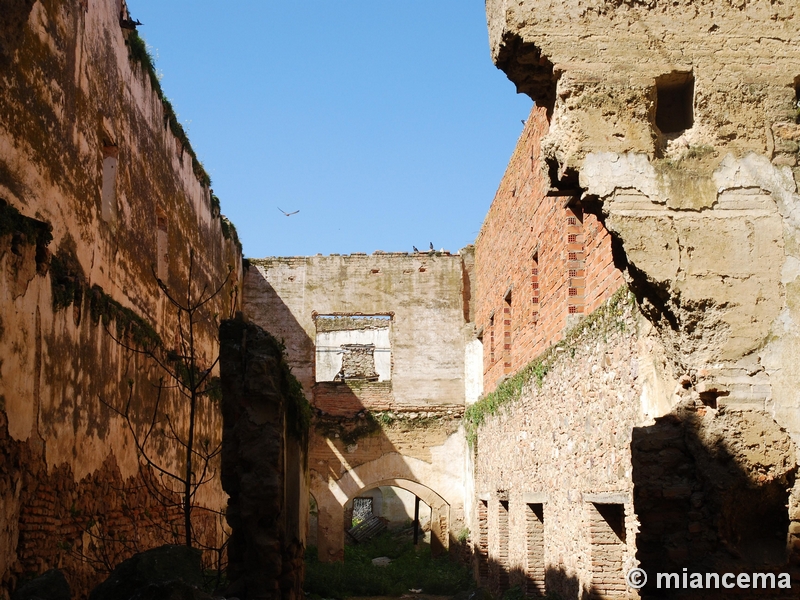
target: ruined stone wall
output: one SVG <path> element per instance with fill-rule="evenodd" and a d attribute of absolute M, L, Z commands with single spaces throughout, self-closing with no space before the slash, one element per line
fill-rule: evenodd
<path fill-rule="evenodd" d="M 800 433 L 796 373 L 798 329 L 795 298 L 797 251 L 797 150 L 798 52 L 797 7 L 795 3 L 728 2 L 566 2 L 493 0 L 487 4 L 493 58 L 515 83 L 549 111 L 550 129 L 543 143 L 544 160 L 550 164 L 552 185 L 580 187 L 585 201 L 598 201 L 605 224 L 619 245 L 618 266 L 625 269 L 645 311 L 663 334 L 670 360 L 706 390 L 716 390 L 719 402 L 745 409 L 766 409 L 799 440 Z"/>
<path fill-rule="evenodd" d="M 613 266 L 610 237 L 595 215 L 585 212 L 574 194 L 551 189 L 541 150 L 541 141 L 549 129 L 544 107 L 533 107 L 475 244 L 475 270 L 474 299 L 476 324 L 482 334 L 484 362 L 484 390 L 491 391 L 502 377 L 515 372 L 561 338 L 566 328 L 582 315 L 591 312 L 622 284 L 622 273 Z"/>
<path fill-rule="evenodd" d="M 103 402 L 121 409 L 129 397 L 137 426 L 149 417 L 155 398 L 153 385 L 164 372 L 136 351 L 159 340 L 164 352 L 180 342 L 175 313 L 160 290 L 156 275 L 175 293 L 185 293 L 192 250 L 193 284 L 215 286 L 230 279 L 197 326 L 197 351 L 202 365 L 211 365 L 217 346 L 213 313 L 228 315 L 238 304 L 240 250 L 228 224 L 222 220 L 205 175 L 167 103 L 163 102 L 153 74 L 136 53 L 135 33 L 120 27 L 120 3 L 115 1 L 75 2 L 30 1 L 4 4 L 0 41 L 0 258 L 0 385 L 4 453 L 19 458 L 4 462 L 1 478 L 0 589 L 13 589 L 17 576 L 63 565 L 77 594 L 85 593 L 97 566 L 84 561 L 92 540 L 86 530 L 93 522 L 107 542 L 118 532 L 128 552 L 162 540 L 174 541 L 175 525 L 171 517 L 148 524 L 142 513 L 150 511 L 140 492 L 142 474 L 128 428 Z M 213 441 L 219 439 L 220 414 L 214 403 L 203 403 L 197 426 Z M 173 469 L 181 462 L 174 442 L 159 436 L 151 451 Z M 218 481 L 199 491 L 199 503 L 218 509 L 225 503 Z M 187 425 L 177 397 L 166 396 L 162 404 L 179 432 Z M 90 480 L 97 503 L 84 506 Z M 46 504 L 52 494 L 59 508 Z"/>
<path fill-rule="evenodd" d="M 568 599 L 583 598 L 585 594 L 614 598 L 631 597 L 623 577 L 632 566 L 643 568 L 652 579 L 659 572 L 787 572 L 798 557 L 794 542 L 796 500 L 790 493 L 796 474 L 796 448 L 789 435 L 766 412 L 707 408 L 689 382 L 672 391 L 670 414 L 654 419 L 648 416 L 648 391 L 658 379 L 658 335 L 636 308 L 633 295 L 626 291 L 615 296 L 571 330 L 564 339 L 541 357 L 541 370 L 515 375 L 524 381 L 517 396 L 507 391 L 518 385 L 513 379 L 472 409 L 486 410 L 475 432 L 474 505 L 468 520 L 480 583 L 499 593 L 517 584 L 531 596 L 553 591 Z M 704 592 L 704 597 L 726 597 L 723 592 Z M 481 406 L 482 402 L 496 402 L 493 412 Z M 651 582 L 643 597 L 656 593 Z"/>
<path fill-rule="evenodd" d="M 285 341 L 290 363 L 308 396 L 316 396 L 315 357 L 317 331 L 328 331 L 327 323 L 317 327 L 317 315 L 376 315 L 385 317 L 391 326 L 391 348 L 378 349 L 391 352 L 391 372 L 390 387 L 393 402 L 413 409 L 422 405 L 463 404 L 465 325 L 462 304 L 462 269 L 460 256 L 439 253 L 398 254 L 376 254 L 370 255 L 328 256 L 252 259 L 245 280 L 245 310 L 249 318 Z M 368 403 L 370 384 L 362 386 L 364 402 Z"/>
<path fill-rule="evenodd" d="M 570 598 L 580 598 L 579 591 L 599 588 L 606 578 L 613 588 L 625 590 L 623 570 L 635 564 L 637 520 L 632 503 L 631 433 L 642 417 L 639 406 L 642 383 L 640 375 L 636 313 L 625 297 L 618 297 L 613 310 L 606 310 L 603 317 L 592 316 L 593 323 L 555 348 L 547 362 L 548 369 L 540 383 L 536 376 L 529 377 L 519 398 L 502 408 L 478 429 L 474 463 L 476 502 L 470 528 L 478 556 L 481 544 L 488 550 L 488 564 L 481 582 L 497 592 L 519 584 L 532 593 L 545 590 Z M 609 574 L 605 579 L 592 573 L 601 546 L 592 542 L 592 522 L 597 505 L 614 504 L 626 515 L 617 559 L 608 562 Z M 483 506 L 487 518 L 482 529 L 480 511 Z M 543 522 L 542 531 L 532 526 Z"/>
<path fill-rule="evenodd" d="M 433 550 L 442 551 L 463 525 L 465 453 L 459 428 L 465 404 L 466 357 L 468 342 L 474 341 L 474 327 L 467 321 L 469 310 L 464 304 L 469 272 L 458 255 L 431 252 L 290 258 L 251 259 L 244 286 L 245 316 L 285 342 L 288 360 L 316 411 L 309 446 L 310 489 L 318 509 L 316 538 L 321 561 L 342 559 L 346 503 L 361 493 L 380 486 L 397 486 L 416 494 L 432 508 Z M 351 368 L 347 358 L 355 341 L 374 340 L 370 351 L 359 354 L 358 369 Z M 337 353 L 340 357 L 341 373 L 330 367 Z M 365 375 L 374 371 L 366 359 L 373 360 L 375 377 Z"/>
<path fill-rule="evenodd" d="M 797 463 L 785 464 L 776 456 L 794 457 L 788 438 L 800 440 L 800 396 L 795 365 L 798 356 L 797 269 L 798 87 L 797 4 L 715 0 L 703 2 L 567 2 L 490 0 L 487 11 L 493 59 L 519 87 L 547 111 L 549 130 L 541 143 L 552 188 L 579 193 L 583 206 L 598 216 L 611 234 L 615 266 L 623 271 L 641 310 L 656 332 L 654 385 L 641 393 L 643 412 L 658 419 L 645 427 L 658 435 L 633 440 L 648 473 L 637 480 L 637 506 L 642 528 L 640 551 L 643 562 L 659 554 L 666 563 L 686 565 L 693 544 L 697 553 L 710 541 L 733 549 L 750 536 L 747 516 L 728 514 L 735 497 L 765 524 L 761 536 L 778 536 L 778 549 L 764 550 L 794 560 L 794 524 L 789 524 L 789 549 L 785 547 L 788 520 L 795 517 L 797 490 L 790 492 Z M 765 470 L 737 446 L 744 439 L 756 440 L 770 466 Z M 732 474 L 723 484 L 715 468 L 696 476 L 709 457 L 731 464 Z M 708 437 L 696 414 L 726 422 L 724 430 Z M 710 483 L 749 491 L 709 500 Z M 694 409 L 674 404 L 684 395 L 692 398 Z M 725 530 L 724 522 L 736 523 L 737 533 Z M 730 550 L 746 561 L 747 551 Z M 770 546 L 763 538 L 755 546 Z"/>

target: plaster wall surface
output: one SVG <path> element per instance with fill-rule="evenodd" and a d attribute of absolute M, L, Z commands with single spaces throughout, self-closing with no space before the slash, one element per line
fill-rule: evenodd
<path fill-rule="evenodd" d="M 0 483 L 0 590 L 10 590 L 18 576 L 62 565 L 79 596 L 100 576 L 75 557 L 92 551 L 86 523 L 97 522 L 96 534 L 129 529 L 142 548 L 159 542 L 148 528 L 169 524 L 177 514 L 149 524 L 135 520 L 132 512 L 148 509 L 147 499 L 131 490 L 141 484 L 139 462 L 128 427 L 99 400 L 122 408 L 130 393 L 137 427 L 149 415 L 160 370 L 125 344 L 136 345 L 132 331 L 157 333 L 167 349 L 176 345 L 177 322 L 152 270 L 157 264 L 163 284 L 173 291 L 186 290 L 191 250 L 194 284 L 216 285 L 231 277 L 209 309 L 225 316 L 238 306 L 240 251 L 212 202 L 212 195 L 189 151 L 170 129 L 168 117 L 145 69 L 129 57 L 128 32 L 120 29 L 120 3 L 113 1 L 45 1 L 6 3 L 0 29 L 0 194 L 3 215 L 0 243 L 0 407 L 2 414 L 0 455 L 5 457 Z M 197 325 L 197 349 L 201 364 L 210 365 L 217 353 L 216 326 L 209 319 Z M 219 440 L 219 411 L 209 404 L 199 411 L 198 428 Z M 161 438 L 152 449 L 172 469 L 182 462 L 175 445 Z M 200 489 L 198 501 L 220 509 L 226 500 L 218 483 Z M 177 397 L 163 398 L 179 431 L 187 424 Z M 122 558 L 133 549 L 120 546 L 108 555 Z M 52 235 L 52 241 L 31 235 L 31 228 Z"/>

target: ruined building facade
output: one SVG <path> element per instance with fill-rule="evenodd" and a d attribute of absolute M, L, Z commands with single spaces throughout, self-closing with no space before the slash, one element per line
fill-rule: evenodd
<path fill-rule="evenodd" d="M 480 364 L 463 291 L 469 287 L 469 274 L 461 256 L 433 251 L 429 254 L 381 253 L 250 260 L 244 281 L 244 315 L 285 343 L 288 360 L 314 410 L 309 443 L 309 496 L 318 509 L 315 537 L 322 561 L 342 560 L 345 537 L 353 499 L 385 485 L 411 491 L 430 508 L 433 552 L 445 551 L 453 534 L 464 528 L 466 450 L 459 429 L 467 394 L 478 395 L 477 381 L 469 385 L 465 363 Z"/>
<path fill-rule="evenodd" d="M 519 582 L 532 594 L 547 588 L 567 596 L 626 597 L 625 571 L 639 565 L 652 576 L 642 595 L 651 595 L 654 572 L 781 570 L 796 573 L 800 511 L 796 484 L 798 428 L 796 292 L 798 92 L 796 7 L 790 3 L 722 2 L 565 2 L 491 0 L 486 6 L 494 61 L 536 105 L 476 244 L 476 325 L 482 334 L 488 383 L 510 377 L 493 397 L 503 397 L 521 380 L 518 399 L 496 415 L 478 419 L 475 466 L 476 506 L 469 512 L 480 577 L 496 589 Z M 551 212 L 558 240 L 537 232 L 537 207 Z M 493 223 L 493 215 L 513 215 L 514 240 L 504 242 L 499 234 L 509 222 Z M 624 281 L 627 285 L 594 314 L 586 305 L 611 293 Z M 501 244 L 522 250 L 499 266 L 489 257 L 502 255 Z M 607 255 L 592 259 L 587 244 Z M 530 168 L 527 180 L 520 167 L 529 156 Z M 528 356 L 539 358 L 520 372 Z M 582 322 L 569 322 L 583 308 Z"/>
<path fill-rule="evenodd" d="M 147 489 L 134 442 L 127 421 L 115 413 L 130 405 L 134 428 L 144 432 L 158 397 L 158 381 L 166 372 L 140 352 L 153 347 L 170 367 L 169 350 L 185 350 L 176 314 L 160 287 L 185 295 L 188 284 L 223 288 L 195 326 L 199 370 L 214 365 L 218 344 L 213 314 L 229 315 L 240 305 L 241 250 L 209 187 L 208 180 L 161 90 L 141 39 L 120 20 L 129 16 L 122 0 L 27 1 L 3 3 L 0 23 L 0 377 L 0 597 L 5 597 L 19 578 L 62 566 L 76 597 L 86 593 L 119 560 L 153 545 L 181 540 L 183 521 L 178 507 L 160 504 Z M 221 418 L 217 402 L 203 397 L 197 417 L 198 434 L 212 446 L 220 441 Z M 168 413 L 176 434 L 184 437 L 188 418 L 182 398 L 164 391 L 157 420 L 162 430 Z M 178 473 L 185 458 L 177 442 L 158 434 L 147 450 L 166 468 Z M 212 545 L 221 540 L 222 526 L 217 513 L 195 510 L 197 533 Z M 217 478 L 198 491 L 199 506 L 222 510 L 227 499 Z"/>

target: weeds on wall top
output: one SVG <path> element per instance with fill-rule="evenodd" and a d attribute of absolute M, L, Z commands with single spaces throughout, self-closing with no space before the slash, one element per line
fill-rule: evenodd
<path fill-rule="evenodd" d="M 137 31 L 133 30 L 127 35 L 125 43 L 128 47 L 130 61 L 139 64 L 150 80 L 151 86 L 161 100 L 164 110 L 164 117 L 173 134 L 179 140 L 192 159 L 193 163 L 193 170 L 200 183 L 207 187 L 211 184 L 210 178 L 193 149 L 186 133 L 179 121 L 170 101 L 165 96 L 156 71 L 153 57 L 147 49 L 145 41 L 139 36 Z"/>
<path fill-rule="evenodd" d="M 624 331 L 625 323 L 623 318 L 626 307 L 633 304 L 635 298 L 626 286 L 622 286 L 611 298 L 568 331 L 560 342 L 550 347 L 511 377 L 500 383 L 494 390 L 466 409 L 464 417 L 464 424 L 467 440 L 471 447 L 475 448 L 479 429 L 489 416 L 497 414 L 502 407 L 519 399 L 524 389 L 534 381 L 540 389 L 547 374 L 557 359 L 559 359 L 564 351 L 569 351 L 574 357 L 575 346 L 584 333 L 589 332 L 606 337 L 610 331 Z"/>
<path fill-rule="evenodd" d="M 314 420 L 314 427 L 323 436 L 330 439 L 339 438 L 345 446 L 357 443 L 359 439 L 366 437 L 391 427 L 402 427 L 406 429 L 420 429 L 442 424 L 445 419 L 455 423 L 458 417 L 453 415 L 419 416 L 414 418 L 408 414 L 386 411 L 374 412 L 365 410 L 354 417 L 340 417 L 318 414 Z M 453 429 L 457 429 L 457 424 Z"/>
<path fill-rule="evenodd" d="M 149 79 L 152 88 L 156 93 L 161 101 L 163 106 L 165 122 L 173 134 L 181 143 L 186 152 L 191 156 L 193 171 L 198 180 L 204 187 L 209 188 L 211 184 L 211 179 L 192 147 L 185 130 L 179 121 L 176 113 L 171 103 L 164 93 L 156 71 L 153 57 L 148 50 L 145 42 L 134 29 L 128 33 L 125 42 L 128 48 L 129 59 L 140 66 Z M 212 216 L 220 218 L 221 229 L 225 239 L 232 239 L 240 254 L 242 253 L 242 246 L 233 223 L 221 216 L 221 207 L 219 197 L 210 191 L 210 205 Z"/>

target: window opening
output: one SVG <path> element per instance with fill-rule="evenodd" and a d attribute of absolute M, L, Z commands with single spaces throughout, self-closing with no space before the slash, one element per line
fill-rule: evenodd
<path fill-rule="evenodd" d="M 663 134 L 677 133 L 692 127 L 693 123 L 693 113 L 694 79 L 692 73 L 680 72 L 673 72 L 656 78 L 656 125 Z"/>
<path fill-rule="evenodd" d="M 494 365 L 495 357 L 495 338 L 494 315 L 492 314 L 489 318 L 489 323 L 490 333 L 489 331 L 490 339 L 490 364 Z"/>
<path fill-rule="evenodd" d="M 507 590 L 509 586 L 509 573 L 510 569 L 509 554 L 509 502 L 504 500 L 498 501 L 498 566 L 497 583 L 500 591 L 503 592 Z"/>
<path fill-rule="evenodd" d="M 168 223 L 166 217 L 162 214 L 157 214 L 157 255 L 156 268 L 158 278 L 165 282 L 168 278 Z"/>
<path fill-rule="evenodd" d="M 503 338 L 504 374 L 510 373 L 512 368 L 512 293 L 510 289 L 504 298 L 503 313 Z"/>
<path fill-rule="evenodd" d="M 353 507 L 352 526 L 355 526 L 366 519 L 373 514 L 373 497 L 357 497 L 353 499 Z"/>
<path fill-rule="evenodd" d="M 337 315 L 319 315 L 315 318 L 316 330 L 316 347 L 315 378 L 317 382 L 358 380 L 371 382 L 391 380 L 392 361 L 391 334 L 392 319 L 390 315 L 335 314 Z"/>
<path fill-rule="evenodd" d="M 481 584 L 485 585 L 488 583 L 489 575 L 488 546 L 488 502 L 484 500 L 479 500 L 478 505 L 478 515 L 479 535 L 477 552 L 478 554 L 478 573 Z"/>

